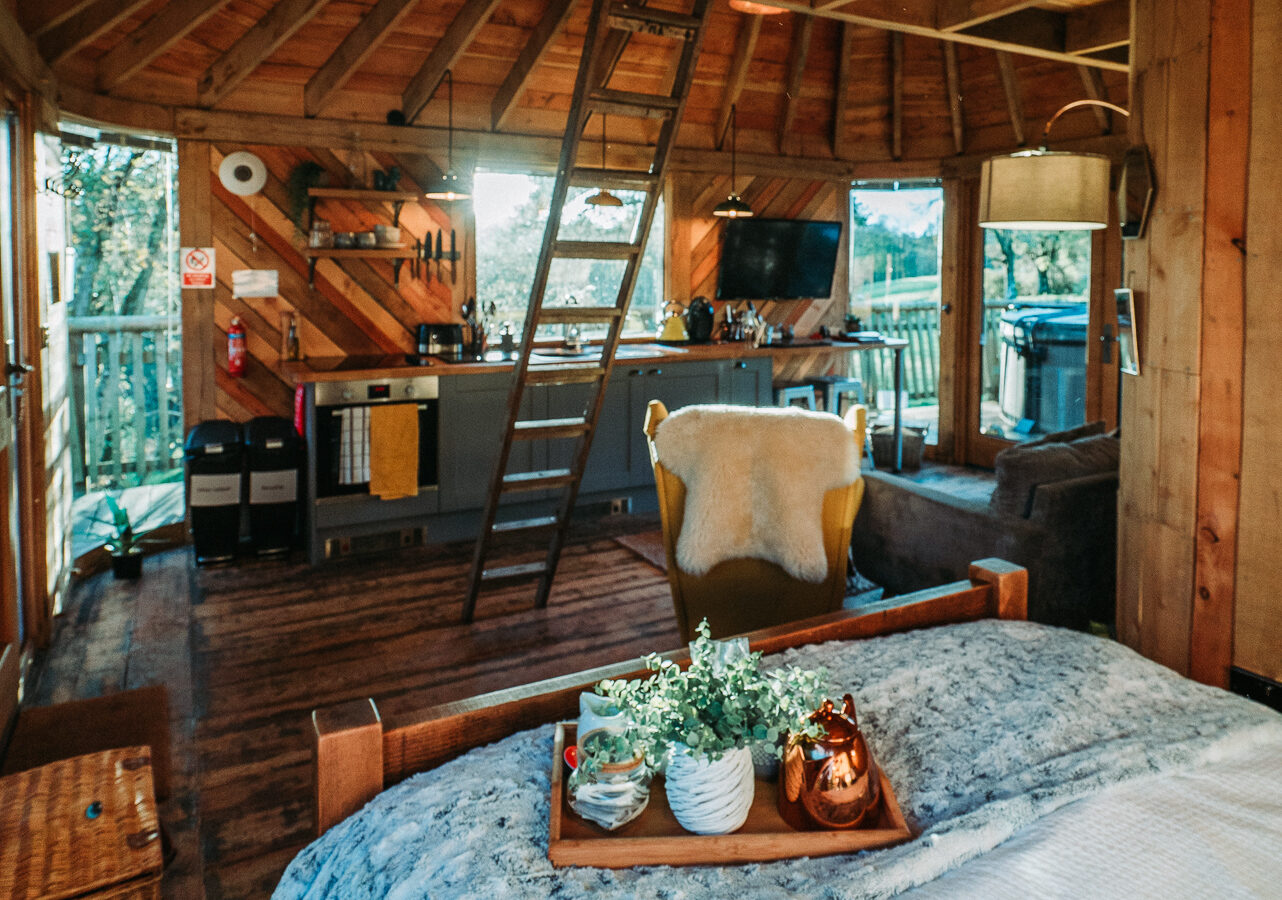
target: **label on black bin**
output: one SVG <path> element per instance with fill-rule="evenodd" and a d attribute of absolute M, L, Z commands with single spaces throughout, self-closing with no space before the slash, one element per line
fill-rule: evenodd
<path fill-rule="evenodd" d="M 249 503 L 253 505 L 273 504 L 293 502 L 297 499 L 297 471 L 292 469 L 278 471 L 262 472 L 250 472 Z"/>
<path fill-rule="evenodd" d="M 240 501 L 240 473 L 205 475 L 192 474 L 190 481 L 190 490 L 189 505 L 194 508 L 203 507 L 232 506 L 238 505 Z"/>

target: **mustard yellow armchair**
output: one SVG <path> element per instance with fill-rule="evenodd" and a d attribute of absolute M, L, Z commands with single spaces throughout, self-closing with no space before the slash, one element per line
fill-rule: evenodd
<path fill-rule="evenodd" d="M 865 491 L 862 475 L 849 484 L 828 490 L 823 498 L 823 536 L 828 576 L 820 583 L 797 580 L 776 563 L 752 557 L 722 561 L 701 577 L 682 571 L 677 564 L 677 543 L 682 530 L 687 486 L 660 461 L 655 441 L 658 426 L 669 414 L 662 402 L 653 399 L 648 406 L 644 429 L 655 476 L 667 569 L 678 626 L 685 640 L 693 640 L 695 627 L 706 616 L 713 636 L 722 637 L 840 610 L 845 592 L 848 556 L 853 522 Z M 863 450 L 866 428 L 866 408 L 853 405 L 844 417 L 858 454 Z"/>

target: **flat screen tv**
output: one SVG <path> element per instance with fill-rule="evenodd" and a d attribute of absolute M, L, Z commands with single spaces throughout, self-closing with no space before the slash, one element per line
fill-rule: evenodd
<path fill-rule="evenodd" d="M 825 298 L 830 296 L 842 226 L 840 222 L 799 220 L 745 218 L 729 220 L 725 232 L 716 295 L 717 300 L 780 300 Z"/>

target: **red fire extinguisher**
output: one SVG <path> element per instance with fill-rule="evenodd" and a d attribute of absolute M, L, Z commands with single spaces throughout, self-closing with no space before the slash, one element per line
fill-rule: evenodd
<path fill-rule="evenodd" d="M 233 316 L 228 333 L 228 372 L 231 376 L 244 377 L 246 369 L 246 335 L 244 327 L 238 317 Z"/>

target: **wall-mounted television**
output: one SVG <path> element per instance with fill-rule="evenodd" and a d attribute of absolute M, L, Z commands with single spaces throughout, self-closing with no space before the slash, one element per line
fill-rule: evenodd
<path fill-rule="evenodd" d="M 830 221 L 742 218 L 728 221 L 725 229 L 716 294 L 717 300 L 781 300 L 827 298 L 831 293 L 842 226 L 841 222 Z"/>

